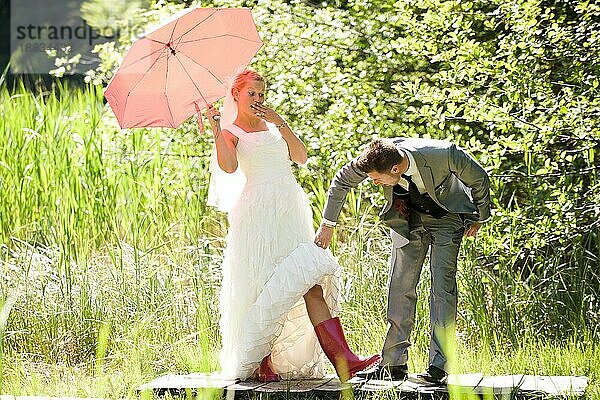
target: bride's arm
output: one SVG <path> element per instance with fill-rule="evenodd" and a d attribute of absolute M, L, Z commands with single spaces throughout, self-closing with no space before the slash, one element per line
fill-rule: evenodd
<path fill-rule="evenodd" d="M 215 135 L 215 145 L 217 152 L 217 160 L 220 168 L 227 173 L 232 173 L 237 170 L 238 164 L 236 149 L 238 138 L 233 135 L 227 130 L 219 130 L 221 134 Z"/>
<path fill-rule="evenodd" d="M 278 124 L 280 133 L 286 142 L 288 146 L 289 155 L 291 160 L 299 164 L 305 164 L 307 161 L 307 152 L 306 148 L 304 144 L 294 133 L 288 125 L 284 122 L 280 123 L 282 124 Z"/>
<path fill-rule="evenodd" d="M 214 137 L 217 156 L 218 165 L 224 172 L 231 173 L 237 171 L 238 163 L 236 149 L 238 138 L 236 137 L 227 130 L 221 130 L 220 124 L 219 120 L 214 118 L 216 115 L 220 117 L 220 113 L 210 103 L 207 107 L 207 115 L 212 131 Z"/>

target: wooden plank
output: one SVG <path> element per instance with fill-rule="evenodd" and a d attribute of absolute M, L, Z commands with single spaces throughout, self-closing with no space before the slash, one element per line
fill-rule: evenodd
<path fill-rule="evenodd" d="M 379 392 L 388 390 L 392 390 L 398 395 L 404 394 L 414 398 L 416 394 L 422 398 L 428 398 L 432 397 L 434 393 L 437 393 L 441 390 L 445 391 L 445 386 L 430 383 L 418 378 L 416 374 L 410 374 L 407 379 L 402 381 L 380 380 L 368 380 L 360 389 L 360 391 L 371 392 Z"/>
<path fill-rule="evenodd" d="M 202 373 L 193 373 L 195 374 L 182 375 L 170 374 L 159 377 L 148 383 L 141 386 L 136 390 L 141 391 L 148 390 L 173 389 L 223 389 L 237 382 L 234 380 L 224 379 L 217 373 L 208 374 Z"/>
<path fill-rule="evenodd" d="M 370 379 L 361 386 L 359 388 L 360 391 L 369 392 L 377 392 L 391 390 L 396 390 L 402 383 L 402 381 L 380 380 Z"/>
<path fill-rule="evenodd" d="M 582 376 L 539 376 L 525 375 L 522 383 L 519 389 L 524 392 L 539 392 L 556 396 L 580 396 L 584 395 L 589 383 L 589 378 Z"/>
<path fill-rule="evenodd" d="M 243 392 L 254 391 L 258 388 L 267 384 L 267 383 L 260 382 L 256 380 L 248 380 L 244 381 L 241 381 L 229 386 L 225 387 L 226 392 Z"/>
<path fill-rule="evenodd" d="M 448 386 L 441 386 L 425 382 L 412 373 L 406 381 L 368 380 L 354 378 L 343 385 L 333 373 L 321 379 L 301 380 L 284 380 L 279 382 L 263 383 L 255 380 L 239 381 L 224 379 L 217 373 L 206 374 L 198 373 L 185 375 L 170 374 L 159 377 L 150 382 L 139 387 L 137 391 L 150 390 L 160 394 L 167 392 L 181 393 L 185 391 L 199 392 L 212 391 L 226 394 L 228 400 L 242 396 L 249 397 L 256 393 L 283 393 L 312 394 L 327 396 L 338 396 L 351 399 L 355 390 L 365 393 L 391 390 L 397 393 L 428 398 L 440 395 L 466 395 L 470 394 L 502 396 L 520 393 L 541 393 L 551 396 L 580 396 L 585 394 L 589 381 L 588 377 L 514 375 L 486 376 L 479 374 L 449 375 Z M 1 395 L 0 400 L 83 400 L 78 398 L 56 397 L 19 396 Z"/>
<path fill-rule="evenodd" d="M 401 393 L 418 393 L 419 387 L 421 386 L 422 382 L 423 381 L 417 382 L 416 381 L 416 376 L 409 375 L 409 379 L 408 379 L 404 381 L 397 387 L 397 391 Z M 410 378 L 413 377 L 412 379 Z"/>
<path fill-rule="evenodd" d="M 450 374 L 448 377 L 448 381 L 446 386 L 437 390 L 440 393 L 446 393 L 453 397 L 462 398 L 471 395 L 475 396 L 476 394 L 475 388 L 480 384 L 484 376 L 482 373 L 476 373 L 474 374 Z"/>
<path fill-rule="evenodd" d="M 354 387 L 359 387 L 361 384 L 361 380 L 357 378 L 352 379 L 346 383 L 341 383 L 338 378 L 336 374 L 329 374 L 324 377 L 328 381 L 313 390 L 316 394 L 331 395 L 338 393 L 347 393 L 352 392 Z"/>
<path fill-rule="evenodd" d="M 418 383 L 411 381 L 416 379 L 416 375 L 411 374 L 408 379 L 404 380 L 376 379 L 372 379 L 364 380 L 364 384 L 359 389 L 366 392 L 376 392 L 390 390 L 412 392 L 416 393 L 417 389 Z"/>
<path fill-rule="evenodd" d="M 254 391 L 259 392 L 273 393 L 275 392 L 292 393 L 309 393 L 317 388 L 326 384 L 332 379 L 317 379 L 295 380 L 283 380 L 276 382 L 271 382 L 258 388 Z"/>
<path fill-rule="evenodd" d="M 404 389 L 404 393 L 411 393 L 416 392 L 417 398 L 420 399 L 433 399 L 435 394 L 441 391 L 445 394 L 443 391 L 446 389 L 445 385 L 441 385 L 425 381 L 417 376 L 417 374 L 409 374 L 408 378 L 400 388 L 400 389 Z"/>
<path fill-rule="evenodd" d="M 448 381 L 447 386 L 455 386 L 461 388 L 470 388 L 472 389 L 478 386 L 484 377 L 483 373 L 476 373 L 472 374 L 450 374 L 448 377 Z"/>
<path fill-rule="evenodd" d="M 417 374 L 409 374 L 408 379 L 404 382 L 410 383 L 418 392 L 419 388 L 422 388 L 441 387 L 445 385 L 439 385 L 434 383 L 428 382 L 420 378 L 419 378 Z"/>
<path fill-rule="evenodd" d="M 517 393 L 525 375 L 519 374 L 517 375 L 484 376 L 480 383 L 474 388 L 475 393 L 482 395 L 509 395 Z"/>

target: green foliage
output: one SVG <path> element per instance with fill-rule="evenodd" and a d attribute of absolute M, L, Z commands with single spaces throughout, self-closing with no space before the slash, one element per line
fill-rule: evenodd
<path fill-rule="evenodd" d="M 270 85 L 269 101 L 288 119 L 310 148 L 309 170 L 299 174 L 301 182 L 322 198 L 321 180 L 327 184 L 336 168 L 358 153 L 359 147 L 374 136 L 418 136 L 453 140 L 473 153 L 491 174 L 494 216 L 482 233 L 486 239 L 466 247 L 466 254 L 471 263 L 465 274 L 485 277 L 478 303 L 487 298 L 488 326 L 505 331 L 499 344 L 516 343 L 522 330 L 559 338 L 597 327 L 600 289 L 597 270 L 592 267 L 600 262 L 598 154 L 600 139 L 599 112 L 598 7 L 588 2 L 566 1 L 433 1 L 399 2 L 256 2 L 253 11 L 266 44 L 253 65 L 267 75 Z M 479 320 L 475 318 L 464 324 L 474 338 L 481 335 Z M 350 202 L 345 216 L 356 218 Z M 366 208 L 379 199 L 376 195 L 362 205 Z M 517 320 L 519 328 L 511 328 Z"/>
<path fill-rule="evenodd" d="M 515 372 L 524 358 L 538 362 L 524 373 L 583 374 L 598 378 L 597 366 L 600 312 L 600 185 L 599 181 L 600 105 L 600 7 L 593 2 L 562 0 L 465 1 L 445 0 L 390 1 L 231 0 L 203 2 L 202 6 L 250 6 L 265 44 L 251 66 L 266 75 L 269 87 L 267 101 L 281 113 L 309 147 L 309 164 L 295 172 L 310 196 L 317 224 L 333 173 L 373 137 L 415 136 L 453 140 L 471 152 L 492 175 L 493 215 L 475 240 L 466 239 L 459 267 L 460 302 L 458 371 Z M 10 92 L 0 78 L 0 121 L 0 246 L 0 305 L 4 304 L 1 367 L 9 372 L 0 376 L 30 376 L 28 389 L 11 386 L 13 393 L 32 394 L 44 385 L 43 374 L 30 371 L 30 362 L 66 365 L 118 389 L 105 389 L 96 381 L 89 385 L 94 396 L 132 396 L 133 386 L 166 371 L 191 372 L 216 368 L 219 265 L 226 225 L 224 216 L 205 206 L 210 135 L 199 136 L 195 120 L 175 130 L 119 130 L 98 86 L 77 90 L 61 85 L 46 93 L 30 93 L 22 87 Z M 388 238 L 376 219 L 382 196 L 368 182 L 349 196 L 333 246 L 344 268 L 345 322 L 354 346 L 366 352 L 378 350 L 385 330 L 384 310 Z M 149 6 L 114 19 L 114 26 L 131 29 L 151 25 L 182 9 L 184 2 L 151 1 Z M 427 270 L 422 281 L 411 359 L 416 370 L 424 367 L 427 345 Z M 96 48 L 103 66 L 87 73 L 87 82 L 107 83 L 132 39 L 124 36 L 121 41 Z M 68 56 L 60 65 L 79 69 L 78 58 Z M 555 368 L 553 352 L 564 351 L 559 360 L 569 360 Z M 109 374 L 127 364 L 130 375 Z M 86 13 L 103 5 L 90 0 Z M 542 343 L 547 352 L 529 354 Z"/>

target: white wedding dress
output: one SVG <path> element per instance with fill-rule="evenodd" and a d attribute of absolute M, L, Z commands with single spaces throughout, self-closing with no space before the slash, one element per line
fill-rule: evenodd
<path fill-rule="evenodd" d="M 329 250 L 325 250 L 315 245 L 312 213 L 307 196 L 296 181 L 292 173 L 287 144 L 275 126 L 268 124 L 270 130 L 249 133 L 234 125 L 222 127 L 238 137 L 237 154 L 239 167 L 247 179 L 241 194 L 229 212 L 229 229 L 222 268 L 223 276 L 220 298 L 220 330 L 222 338 L 222 348 L 219 356 L 223 377 L 245 379 L 251 376 L 265 356 L 271 353 L 274 370 L 284 378 L 318 378 L 324 375 L 324 356 L 306 311 L 303 295 L 317 283 L 323 287 L 324 296 L 333 318 L 339 314 L 339 265 Z"/>

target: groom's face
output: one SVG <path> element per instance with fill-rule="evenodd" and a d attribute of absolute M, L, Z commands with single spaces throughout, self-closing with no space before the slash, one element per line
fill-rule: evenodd
<path fill-rule="evenodd" d="M 396 165 L 388 172 L 380 172 L 376 171 L 368 172 L 367 175 L 372 179 L 374 184 L 379 185 L 388 186 L 392 186 L 396 185 L 399 181 L 400 175 L 397 171 Z"/>

